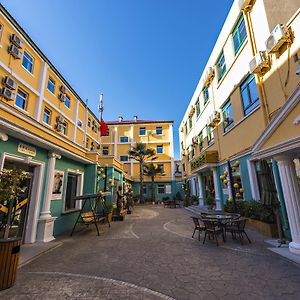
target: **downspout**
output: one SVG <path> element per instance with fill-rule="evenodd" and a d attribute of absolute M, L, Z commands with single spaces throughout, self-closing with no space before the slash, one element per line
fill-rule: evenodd
<path fill-rule="evenodd" d="M 257 47 L 256 45 L 252 22 L 250 14 L 252 7 L 252 6 L 248 7 L 247 7 L 243 10 L 246 22 L 246 25 L 249 37 L 249 41 L 251 48 L 253 57 L 257 54 Z M 260 98 L 262 101 L 262 105 L 264 117 L 264 123 L 265 127 L 267 126 L 270 121 L 270 116 L 268 104 L 266 99 L 266 95 L 264 87 L 263 80 L 262 76 L 257 75 L 258 84 L 257 85 Z"/>

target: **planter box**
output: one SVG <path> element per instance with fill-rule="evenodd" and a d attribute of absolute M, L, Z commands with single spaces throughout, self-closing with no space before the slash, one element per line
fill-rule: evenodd
<path fill-rule="evenodd" d="M 263 234 L 273 238 L 277 238 L 278 237 L 277 226 L 276 224 L 271 224 L 265 223 L 261 221 L 252 219 L 248 219 L 246 226 L 248 225 L 250 227 L 255 229 L 259 232 Z"/>

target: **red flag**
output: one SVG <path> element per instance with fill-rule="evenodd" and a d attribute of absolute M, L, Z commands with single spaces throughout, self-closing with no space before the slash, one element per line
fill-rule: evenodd
<path fill-rule="evenodd" d="M 103 136 L 107 135 L 108 126 L 101 117 L 100 130 L 100 135 Z"/>

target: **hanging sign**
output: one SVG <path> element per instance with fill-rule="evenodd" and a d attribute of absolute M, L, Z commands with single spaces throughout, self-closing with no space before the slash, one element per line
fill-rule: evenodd
<path fill-rule="evenodd" d="M 218 152 L 216 151 L 205 151 L 204 153 L 199 156 L 194 160 L 191 163 L 191 170 L 193 170 L 207 163 L 217 163 L 218 161 Z"/>

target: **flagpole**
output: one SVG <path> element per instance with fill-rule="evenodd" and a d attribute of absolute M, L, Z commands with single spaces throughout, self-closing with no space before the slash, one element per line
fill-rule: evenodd
<path fill-rule="evenodd" d="M 98 107 L 99 115 L 100 128 L 99 141 L 100 149 L 101 147 L 102 137 L 101 133 L 102 129 L 101 130 L 102 117 L 104 108 L 103 103 L 103 93 L 101 93 L 99 99 L 99 103 Z"/>

